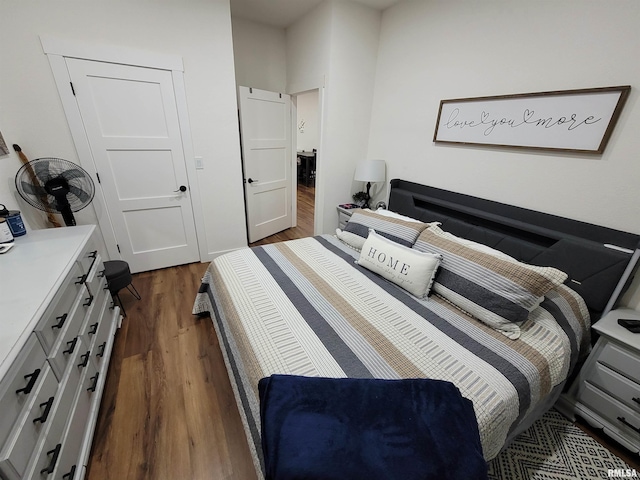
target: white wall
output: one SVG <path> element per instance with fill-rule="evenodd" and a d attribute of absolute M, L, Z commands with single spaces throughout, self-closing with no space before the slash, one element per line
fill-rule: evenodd
<path fill-rule="evenodd" d="M 286 92 L 286 42 L 284 29 L 269 26 L 238 18 L 232 18 L 233 42 L 235 64 L 236 82 L 238 86 L 246 86 L 276 92 Z"/>
<path fill-rule="evenodd" d="M 324 86 L 320 93 L 321 125 L 322 134 L 320 141 L 316 184 L 317 206 L 316 213 L 316 233 L 331 233 L 337 226 L 336 205 L 350 200 L 350 195 L 355 189 L 353 179 L 356 162 L 366 155 L 376 63 L 381 13 L 375 10 L 357 3 L 327 0 L 287 30 L 287 74 L 288 92 L 294 93 Z"/>
<path fill-rule="evenodd" d="M 297 139 L 296 147 L 297 151 L 312 151 L 319 147 L 319 121 L 318 103 L 319 99 L 318 90 L 312 91 L 297 95 L 296 101 L 297 111 L 297 121 L 296 125 Z"/>
<path fill-rule="evenodd" d="M 640 234 L 640 163 L 638 159 L 638 133 L 640 129 L 640 64 L 636 60 L 640 51 L 640 3 L 634 0 L 603 1 L 599 0 L 541 0 L 533 2 L 459 0 L 452 2 L 427 0 L 401 2 L 383 13 L 368 156 L 386 159 L 390 178 L 398 177 Z M 601 155 L 548 153 L 501 149 L 435 145 L 432 139 L 440 99 L 610 86 L 631 85 L 632 90 L 605 152 Z"/>
<path fill-rule="evenodd" d="M 368 155 L 386 158 L 393 177 L 412 178 L 420 182 L 640 233 L 640 191 L 637 187 L 640 164 L 637 160 L 637 133 L 640 129 L 640 112 L 637 107 L 640 84 L 640 64 L 630 58 L 640 52 L 640 33 L 637 28 L 640 11 L 640 3 L 632 0 L 604 1 L 561 1 L 513 2 L 508 0 L 479 2 L 459 0 L 455 2 L 428 1 L 399 3 L 384 14 Z M 493 148 L 478 148 L 435 145 L 432 139 L 440 99 L 607 86 L 632 85 L 632 91 L 604 155 L 539 153 Z"/>
<path fill-rule="evenodd" d="M 287 93 L 298 93 L 325 86 L 325 78 L 328 73 L 330 51 L 331 21 L 332 5 L 330 1 L 325 1 L 294 24 L 286 29 L 287 87 Z"/>
<path fill-rule="evenodd" d="M 184 78 L 195 155 L 204 157 L 204 167 L 191 182 L 199 185 L 205 222 L 206 238 L 201 238 L 209 255 L 246 245 L 246 239 L 237 118 L 229 0 L 166 0 L 159 2 L 96 1 L 92 2 L 61 0 L 53 3 L 45 0 L 3 0 L 0 6 L 0 16 L 6 20 L 0 32 L 0 128 L 8 144 L 18 143 L 29 157 L 56 156 L 79 163 L 49 64 L 40 44 L 39 35 L 46 35 L 95 44 L 134 48 L 140 50 L 182 56 L 185 69 Z M 0 202 L 15 209 L 13 178 L 21 163 L 13 152 L 9 157 L 0 157 Z M 90 206 L 75 216 L 79 224 L 96 222 L 95 214 Z"/>
<path fill-rule="evenodd" d="M 330 82 L 332 94 L 332 101 L 336 108 L 326 131 L 335 149 L 330 153 L 333 161 L 332 177 L 329 181 L 333 185 L 336 178 L 341 178 L 340 187 L 326 202 L 327 207 L 331 207 L 324 217 L 324 232 L 331 232 L 335 230 L 336 215 L 335 208 L 337 204 L 352 201 L 351 194 L 364 188 L 362 182 L 354 182 L 353 177 L 357 162 L 368 157 L 366 147 L 369 139 L 371 114 L 379 41 L 381 18 L 381 12 L 353 3 L 337 2 L 334 14 Z"/>

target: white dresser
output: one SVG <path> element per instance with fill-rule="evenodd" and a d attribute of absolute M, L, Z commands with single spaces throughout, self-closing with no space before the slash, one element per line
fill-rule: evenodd
<path fill-rule="evenodd" d="M 15 240 L 15 247 L 0 256 L 0 476 L 3 480 L 26 479 L 80 480 L 84 477 L 116 329 L 120 319 L 119 307 L 114 306 L 104 278 L 103 255 L 99 247 L 98 231 L 93 225 L 31 231 Z"/>
<path fill-rule="evenodd" d="M 592 426 L 603 429 L 606 434 L 636 453 L 640 451 L 640 333 L 634 334 L 617 324 L 618 318 L 640 319 L 640 313 L 630 309 L 617 309 L 610 312 L 600 320 L 594 324 L 593 328 L 600 336 L 595 346 L 580 372 L 569 393 L 573 404 L 574 412 L 587 420 Z"/>

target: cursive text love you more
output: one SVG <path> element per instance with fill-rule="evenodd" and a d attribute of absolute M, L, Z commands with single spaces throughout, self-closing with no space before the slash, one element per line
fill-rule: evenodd
<path fill-rule="evenodd" d="M 525 128 L 564 129 L 568 131 L 573 131 L 585 126 L 591 125 L 603 120 L 592 115 L 582 117 L 575 113 L 565 116 L 549 116 L 547 117 L 536 115 L 535 110 L 525 108 L 521 115 L 517 115 L 512 118 L 495 116 L 488 112 L 483 110 L 476 118 L 461 118 L 460 108 L 455 108 L 451 112 L 445 124 L 446 129 L 484 128 L 483 135 L 488 137 L 498 128 L 502 127 L 517 128 Z"/>

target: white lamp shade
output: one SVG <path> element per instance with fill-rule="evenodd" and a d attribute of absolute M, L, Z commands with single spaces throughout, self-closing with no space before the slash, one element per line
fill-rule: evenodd
<path fill-rule="evenodd" d="M 376 182 L 384 182 L 386 178 L 386 167 L 384 160 L 373 159 L 375 160 L 365 160 L 358 163 L 355 171 L 354 180 L 359 181 L 375 183 Z"/>

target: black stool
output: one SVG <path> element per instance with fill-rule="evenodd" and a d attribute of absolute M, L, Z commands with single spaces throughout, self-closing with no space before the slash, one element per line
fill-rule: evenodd
<path fill-rule="evenodd" d="M 120 260 L 104 261 L 105 272 L 105 276 L 107 280 L 107 284 L 111 295 L 117 299 L 124 316 L 126 318 L 126 312 L 119 295 L 120 290 L 126 287 L 133 296 L 139 301 L 141 298 L 135 287 L 132 283 L 132 275 L 127 262 Z"/>

